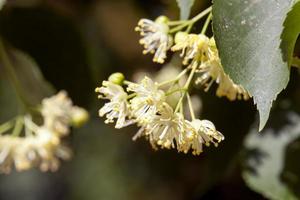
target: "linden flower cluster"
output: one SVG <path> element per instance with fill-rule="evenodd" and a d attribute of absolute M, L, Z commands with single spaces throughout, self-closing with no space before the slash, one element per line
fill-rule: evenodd
<path fill-rule="evenodd" d="M 224 96 L 232 101 L 237 99 L 241 99 L 248 100 L 249 98 L 248 92 L 241 86 L 238 85 L 233 82 L 228 75 L 224 72 L 218 52 L 214 38 L 209 38 L 203 34 L 189 34 L 185 32 L 178 32 L 175 36 L 175 44 L 172 48 L 172 51 L 181 51 L 180 56 L 183 57 L 183 65 L 187 65 L 191 67 L 191 68 L 196 67 L 196 77 L 195 83 L 205 86 L 205 91 L 208 91 L 212 84 L 215 82 L 219 85 L 218 86 L 216 94 L 220 97 Z"/>
<path fill-rule="evenodd" d="M 189 94 L 185 92 L 175 109 L 172 108 L 166 101 L 167 96 L 172 95 L 175 91 L 171 91 L 167 92 L 161 89 L 167 83 L 157 83 L 146 77 L 139 83 L 124 81 L 124 77 L 121 73 L 116 73 L 111 75 L 108 81 L 103 81 L 102 86 L 96 89 L 96 92 L 100 94 L 98 98 L 106 99 L 109 101 L 98 111 L 101 117 L 106 116 L 105 123 L 112 123 L 116 121 L 115 128 L 119 129 L 127 126 L 131 124 L 135 124 L 140 128 L 133 138 L 135 140 L 140 137 L 146 137 L 154 149 L 161 148 L 176 148 L 180 152 L 188 153 L 190 149 L 194 155 L 199 155 L 203 150 L 203 145 L 209 146 L 212 142 L 216 146 L 224 139 L 224 135 L 217 131 L 213 123 L 207 120 L 201 120 L 197 119 L 193 116 L 191 121 L 184 119 L 182 101 L 185 95 L 190 102 Z M 190 111 L 193 112 L 192 107 Z"/>
<path fill-rule="evenodd" d="M 217 83 L 218 87 L 216 93 L 219 97 L 225 96 L 230 100 L 242 99 L 247 100 L 249 96 L 246 90 L 233 82 L 223 69 L 214 38 L 210 38 L 205 35 L 212 16 L 210 7 L 189 20 L 177 21 L 170 21 L 166 16 L 160 16 L 154 21 L 147 19 L 141 19 L 138 24 L 135 30 L 140 32 L 141 38 L 139 42 L 143 45 L 144 49 L 143 54 L 154 54 L 153 61 L 161 64 L 166 61 L 168 52 L 179 52 L 182 59 L 183 70 L 175 77 L 160 83 L 155 82 L 146 76 L 139 84 L 127 81 L 121 73 L 112 74 L 107 81 L 103 81 L 102 86 L 95 89 L 100 98 L 109 100 L 99 111 L 99 115 L 106 118 L 105 123 L 112 123 L 116 121 L 115 128 L 119 129 L 134 123 L 140 128 L 133 138 L 135 140 L 140 137 L 144 137 L 148 139 L 153 148 L 175 148 L 180 152 L 186 153 L 190 151 L 195 155 L 199 155 L 203 150 L 203 145 L 209 146 L 211 144 L 217 146 L 225 138 L 215 127 L 213 123 L 207 120 L 201 120 L 196 118 L 191 97 L 191 86 L 195 84 L 203 86 L 207 92 L 213 83 Z M 194 23 L 208 14 L 208 16 L 200 34 L 190 33 Z M 175 106 L 172 107 L 168 102 L 169 97 L 176 94 Z"/>
<path fill-rule="evenodd" d="M 186 24 L 180 24 L 180 22 L 171 22 L 166 16 L 160 16 L 154 21 L 147 19 L 141 19 L 138 24 L 136 31 L 139 31 L 142 38 L 139 43 L 143 44 L 145 49 L 143 53 L 150 53 L 154 54 L 153 62 L 164 63 L 168 51 L 171 50 L 174 52 L 179 51 L 181 52 L 180 56 L 183 57 L 183 65 L 191 68 L 196 67 L 197 76 L 196 83 L 204 86 L 206 92 L 215 81 L 219 85 L 216 94 L 220 97 L 224 96 L 231 100 L 242 99 L 247 100 L 249 97 L 248 93 L 242 86 L 235 84 L 223 70 L 214 38 L 209 38 L 204 34 L 195 34 L 181 31 L 177 31 L 173 40 L 172 33 L 179 28 L 184 26 Z M 173 24 L 179 25 L 171 30 Z"/>
<path fill-rule="evenodd" d="M 87 120 L 89 114 L 84 109 L 73 105 L 72 102 L 64 91 L 62 91 L 57 94 L 49 98 L 45 98 L 42 102 L 41 109 L 41 115 L 43 119 L 43 125 L 38 125 L 33 122 L 31 115 L 21 116 L 17 118 L 12 134 L 4 134 L 4 132 L 8 132 L 13 127 L 14 121 L 7 122 L 1 126 L 0 147 L 0 172 L 5 173 L 9 173 L 14 165 L 16 171 L 23 171 L 39 165 L 40 171 L 54 171 L 58 169 L 60 163 L 59 159 L 66 160 L 70 159 L 71 155 L 71 151 L 67 147 L 62 144 L 62 137 L 66 135 L 70 132 L 70 125 L 79 126 Z"/>

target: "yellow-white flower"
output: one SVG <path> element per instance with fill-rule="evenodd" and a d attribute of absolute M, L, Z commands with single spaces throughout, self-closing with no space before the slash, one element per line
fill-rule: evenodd
<path fill-rule="evenodd" d="M 223 140 L 224 140 L 224 136 L 218 131 L 216 129 L 213 123 L 207 120 L 202 120 L 196 119 L 191 122 L 191 124 L 194 128 L 195 133 L 194 134 L 193 140 L 191 140 L 189 144 L 188 142 L 186 146 L 187 147 L 190 147 L 192 150 L 194 155 L 198 155 L 203 151 L 202 147 L 204 143 L 207 147 L 208 146 L 212 143 L 216 146 Z M 188 148 L 186 148 L 185 151 L 186 153 L 188 150 Z"/>
<path fill-rule="evenodd" d="M 155 116 L 151 122 L 146 125 L 141 127 L 137 134 L 133 138 L 135 141 L 138 137 L 145 136 L 148 138 L 151 144 L 154 148 L 158 145 L 164 148 L 174 148 L 180 145 L 185 142 L 185 133 L 186 129 L 184 117 L 178 113 L 174 113 L 173 109 L 166 103 L 162 104 L 159 114 Z"/>
<path fill-rule="evenodd" d="M 241 86 L 234 83 L 227 74 L 226 75 L 223 69 L 214 38 L 209 39 L 208 37 L 202 34 L 190 34 L 183 32 L 178 32 L 175 37 L 175 44 L 172 48 L 172 51 L 181 51 L 181 57 L 184 57 L 183 64 L 193 67 L 196 65 L 198 74 L 198 76 L 196 80 L 196 84 L 204 85 L 206 92 L 215 81 L 219 86 L 217 90 L 217 96 L 226 96 L 229 100 L 241 99 L 248 100 L 249 96 L 248 92 Z"/>
<path fill-rule="evenodd" d="M 217 94 L 219 97 L 225 96 L 230 100 L 242 99 L 246 100 L 250 97 L 249 96 L 248 92 L 241 86 L 235 84 L 225 72 L 221 64 L 221 61 L 219 57 L 218 51 L 215 44 L 214 38 L 211 38 L 209 44 L 209 48 L 207 52 L 207 56 L 205 61 L 204 59 L 197 71 L 198 72 L 198 76 L 196 80 L 196 84 L 204 85 L 206 92 L 215 81 L 218 85 Z"/>
<path fill-rule="evenodd" d="M 132 116 L 136 118 L 137 122 L 141 124 L 147 124 L 153 120 L 159 109 L 159 108 L 165 100 L 166 99 L 164 91 L 160 90 L 157 83 L 153 82 L 150 78 L 146 77 L 138 84 L 136 83 L 130 83 L 128 86 L 127 90 L 131 92 L 134 92 L 135 96 L 135 97 L 130 100 L 130 106 L 132 114 Z"/>
<path fill-rule="evenodd" d="M 203 60 L 203 56 L 205 56 L 207 51 L 208 51 L 209 38 L 206 36 L 202 34 L 189 34 L 185 32 L 178 32 L 175 37 L 175 45 L 170 49 L 173 51 L 181 51 L 180 57 L 184 57 L 183 62 L 184 65 L 186 65 L 191 61 L 196 61 L 200 62 Z"/>
<path fill-rule="evenodd" d="M 39 166 L 42 171 L 47 171 L 49 170 L 54 171 L 58 169 L 60 163 L 59 159 L 65 160 L 70 159 L 71 155 L 70 151 L 68 148 L 61 145 L 59 137 L 53 133 L 45 127 L 39 127 L 35 134 L 30 136 L 22 137 L 18 137 L 9 135 L 1 136 L 0 139 L 0 171 L 3 173 L 9 173 L 14 165 L 17 171 L 24 171 L 36 166 Z"/>
<path fill-rule="evenodd" d="M 84 109 L 73 105 L 71 99 L 69 99 L 66 93 L 62 91 L 52 97 L 43 99 L 42 103 L 41 114 L 43 118 L 43 125 L 38 125 L 32 121 L 32 117 L 29 114 L 23 117 L 19 116 L 16 121 L 14 130 L 19 130 L 13 132 L 15 135 L 6 134 L 0 136 L 0 172 L 5 173 L 9 173 L 14 166 L 17 171 L 22 171 L 27 170 L 33 167 L 38 167 L 43 171 L 54 171 L 58 169 L 61 159 L 65 160 L 70 159 L 71 153 L 69 149 L 61 144 L 61 137 L 68 133 L 69 133 L 69 126 L 73 125 L 78 126 L 87 120 L 89 114 Z M 22 124 L 21 129 L 16 127 Z M 10 130 L 9 128 L 6 132 Z"/>
<path fill-rule="evenodd" d="M 49 130 L 45 127 L 40 127 L 37 132 L 35 138 L 34 137 L 33 143 L 35 147 L 36 156 L 37 156 L 40 162 L 39 166 L 42 171 L 55 171 L 58 169 L 59 165 L 60 164 L 59 159 L 68 160 L 71 158 L 71 153 L 69 149 L 61 144 L 60 138 L 55 134 Z"/>
<path fill-rule="evenodd" d="M 149 53 L 154 54 L 153 62 L 162 63 L 165 61 L 167 52 L 170 48 L 172 45 L 173 41 L 172 36 L 168 34 L 169 30 L 169 27 L 167 23 L 168 22 L 168 18 L 164 16 L 160 16 L 154 21 L 147 19 L 141 19 L 138 23 L 138 25 L 135 30 L 140 32 L 142 39 L 140 39 L 140 44 L 144 45 L 144 49 L 143 53 L 145 54 Z"/>
<path fill-rule="evenodd" d="M 230 76 L 226 75 L 220 83 L 222 83 L 223 84 L 219 84 L 216 94 L 221 97 L 221 96 L 225 96 L 230 100 L 232 101 L 237 99 L 242 100 L 240 99 L 247 100 L 249 99 L 249 95 L 247 91 L 241 86 L 234 83 L 233 82 L 229 77 Z"/>
<path fill-rule="evenodd" d="M 96 92 L 97 92 L 104 95 L 105 96 L 99 95 L 100 98 L 107 99 L 110 101 L 104 105 L 99 111 L 99 114 L 102 118 L 105 114 L 107 118 L 104 123 L 113 123 L 115 118 L 117 121 L 115 127 L 117 128 L 121 128 L 133 123 L 133 120 L 127 120 L 128 117 L 130 117 L 130 110 L 127 99 L 128 99 L 128 95 L 120 85 L 113 83 L 109 81 L 103 81 L 102 87 L 98 88 L 96 88 Z"/>
<path fill-rule="evenodd" d="M 71 99 L 70 99 L 65 91 L 60 91 L 59 93 L 51 97 L 43 99 L 41 112 L 44 119 L 44 124 L 48 129 L 52 129 L 55 132 L 62 135 L 65 135 L 69 133 L 69 126 L 73 124 L 77 125 L 81 124 L 86 121 L 88 117 L 88 113 L 82 108 L 75 106 L 74 107 Z"/>
<path fill-rule="evenodd" d="M 14 147 L 19 146 L 20 146 L 21 142 L 20 138 L 14 137 L 14 138 L 10 136 L 6 135 L 0 137 L 0 172 L 3 173 L 10 173 L 12 166 L 14 162 L 14 155 L 13 150 L 14 152 Z"/>

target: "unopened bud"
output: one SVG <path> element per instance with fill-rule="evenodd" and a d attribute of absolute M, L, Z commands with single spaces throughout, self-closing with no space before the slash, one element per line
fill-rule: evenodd
<path fill-rule="evenodd" d="M 74 127 L 79 127 L 86 123 L 88 121 L 89 117 L 89 116 L 88 112 L 84 109 L 79 107 L 75 107 L 72 111 L 71 118 L 71 122 Z"/>
<path fill-rule="evenodd" d="M 188 33 L 184 32 L 177 32 L 175 36 L 175 43 L 177 44 L 183 42 L 187 39 L 188 35 Z"/>
<path fill-rule="evenodd" d="M 108 79 L 109 81 L 110 82 L 118 85 L 122 85 L 124 80 L 125 80 L 125 76 L 121 73 L 117 72 L 118 73 L 114 73 L 110 75 Z"/>
<path fill-rule="evenodd" d="M 165 16 L 160 16 L 156 18 L 155 22 L 163 24 L 165 24 L 169 22 L 169 18 Z"/>

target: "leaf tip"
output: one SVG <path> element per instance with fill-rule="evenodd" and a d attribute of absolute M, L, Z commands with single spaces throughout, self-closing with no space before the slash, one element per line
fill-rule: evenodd
<path fill-rule="evenodd" d="M 257 108 L 259 112 L 259 119 L 260 117 L 259 126 L 259 132 L 261 132 L 264 128 L 268 120 L 270 113 L 271 108 L 271 104 L 270 102 L 267 106 L 267 104 L 259 104 L 258 102 L 257 107 Z"/>

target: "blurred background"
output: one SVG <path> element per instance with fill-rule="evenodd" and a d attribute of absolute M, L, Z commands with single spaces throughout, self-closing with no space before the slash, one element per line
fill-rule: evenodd
<path fill-rule="evenodd" d="M 257 133 L 257 118 L 254 105 L 251 100 L 246 102 L 241 101 L 231 102 L 224 98 L 216 98 L 214 87 L 207 93 L 197 90 L 196 94 L 201 97 L 201 117 L 213 121 L 220 132 L 224 133 L 226 140 L 217 148 L 205 148 L 204 153 L 199 156 L 179 154 L 174 150 L 166 150 L 154 151 L 144 138 L 134 142 L 131 138 L 137 130 L 134 126 L 117 131 L 112 125 L 107 125 L 98 116 L 98 110 L 103 104 L 94 92 L 96 87 L 113 72 L 121 71 L 130 79 L 135 77 L 137 72 L 147 71 L 154 74 L 163 67 L 153 63 L 150 55 L 142 56 L 142 48 L 138 43 L 139 35 L 133 30 L 140 18 L 148 18 L 153 19 L 162 14 L 174 20 L 178 19 L 179 11 L 175 0 L 19 0 L 9 0 L 0 13 L 0 34 L 10 45 L 24 52 L 33 58 L 46 80 L 57 90 L 67 90 L 75 104 L 88 109 L 92 118 L 84 127 L 74 130 L 67 141 L 74 151 L 73 160 L 64 163 L 56 173 L 43 173 L 36 170 L 0 176 L 0 200 L 118 200 L 143 200 L 250 199 L 264 199 L 270 192 L 281 188 L 288 199 L 298 198 L 300 192 L 299 171 L 300 166 L 299 153 L 300 118 L 298 114 L 300 110 L 299 76 L 297 71 L 293 70 L 290 84 L 274 106 L 274 111 L 265 132 L 270 137 L 265 137 Z M 13 111 L 9 109 L 12 101 L 5 86 L 1 86 L 0 91 L 1 120 L 8 120 L 3 114 L 13 115 Z M 192 15 L 196 14 L 211 4 L 209 0 L 198 0 L 194 5 Z M 275 156 L 267 151 L 276 149 Z M 292 134 L 294 136 L 290 138 L 280 136 Z M 201 27 L 202 21 L 194 28 Z M 259 191 L 254 185 L 264 189 Z M 299 52 L 299 45 L 295 53 Z M 261 169 L 266 171 L 261 174 Z"/>

